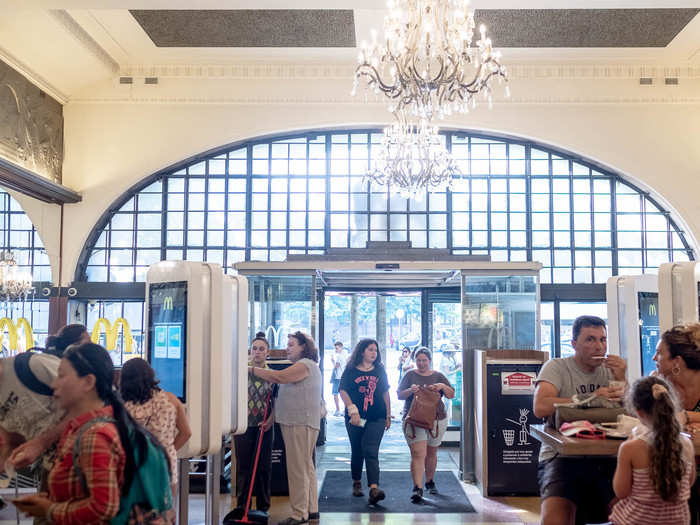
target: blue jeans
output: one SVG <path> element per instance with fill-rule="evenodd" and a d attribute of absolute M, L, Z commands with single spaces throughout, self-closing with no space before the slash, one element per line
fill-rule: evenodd
<path fill-rule="evenodd" d="M 379 468 L 378 453 L 380 445 L 384 432 L 386 423 L 384 419 L 371 421 L 367 421 L 364 427 L 355 426 L 351 424 L 349 418 L 346 417 L 345 423 L 351 445 L 351 471 L 353 481 L 360 481 L 362 477 L 363 462 L 365 464 L 367 473 L 367 481 L 368 485 L 379 484 Z"/>

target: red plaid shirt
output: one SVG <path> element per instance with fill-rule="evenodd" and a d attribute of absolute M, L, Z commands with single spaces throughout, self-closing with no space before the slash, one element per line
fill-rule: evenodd
<path fill-rule="evenodd" d="M 59 442 L 56 461 L 48 477 L 49 498 L 53 503 L 50 507 L 47 516 L 52 523 L 69 525 L 96 524 L 108 523 L 118 513 L 124 476 L 125 454 L 121 444 L 116 426 L 110 423 L 97 423 L 88 428 L 81 437 L 78 461 L 88 488 L 87 494 L 73 464 L 73 449 L 81 426 L 89 420 L 99 417 L 114 417 L 111 405 L 81 415 L 70 421 Z"/>

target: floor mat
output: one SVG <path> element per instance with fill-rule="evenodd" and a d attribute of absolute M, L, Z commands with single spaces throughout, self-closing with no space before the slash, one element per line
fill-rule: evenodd
<path fill-rule="evenodd" d="M 409 471 L 382 471 L 380 477 L 380 485 L 387 497 L 373 508 L 369 506 L 367 500 L 369 493 L 363 478 L 364 497 L 353 497 L 352 492 L 352 479 L 349 471 L 328 471 L 325 475 L 319 498 L 319 511 L 323 513 L 345 512 L 414 513 L 471 513 L 475 511 L 454 473 L 450 471 L 437 471 L 434 480 L 440 493 L 434 495 L 424 492 L 424 501 L 419 504 L 412 503 L 410 499 L 413 483 Z"/>

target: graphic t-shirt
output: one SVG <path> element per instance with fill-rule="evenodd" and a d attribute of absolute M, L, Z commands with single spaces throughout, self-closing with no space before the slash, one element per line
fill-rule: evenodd
<path fill-rule="evenodd" d="M 580 370 L 573 357 L 551 359 L 544 364 L 535 382 L 545 381 L 552 384 L 558 391 L 558 397 L 565 398 L 570 398 L 577 394 L 586 396 L 591 394 L 600 387 L 607 387 L 613 378 L 612 372 L 602 364 L 590 373 Z M 539 461 L 543 461 L 556 455 L 554 449 L 543 442 L 540 451 Z"/>
<path fill-rule="evenodd" d="M 339 390 L 345 391 L 359 410 L 360 418 L 371 421 L 385 419 L 387 415 L 387 408 L 382 395 L 390 389 L 385 369 L 381 367 L 376 367 L 370 371 L 362 371 L 352 366 L 347 366 L 340 380 Z M 344 414 L 348 417 L 347 408 Z"/>

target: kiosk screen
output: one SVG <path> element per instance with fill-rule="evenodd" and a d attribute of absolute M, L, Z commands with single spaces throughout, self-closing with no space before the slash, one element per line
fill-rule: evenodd
<path fill-rule="evenodd" d="M 149 284 L 149 344 L 148 353 L 150 362 L 160 383 L 161 388 L 176 395 L 182 402 L 186 402 L 186 356 L 187 281 L 175 282 L 155 283 Z"/>
<path fill-rule="evenodd" d="M 641 354 L 642 374 L 646 376 L 656 368 L 653 359 L 660 334 L 658 308 L 658 293 L 652 292 L 638 292 L 639 319 L 640 331 L 640 348 Z"/>

